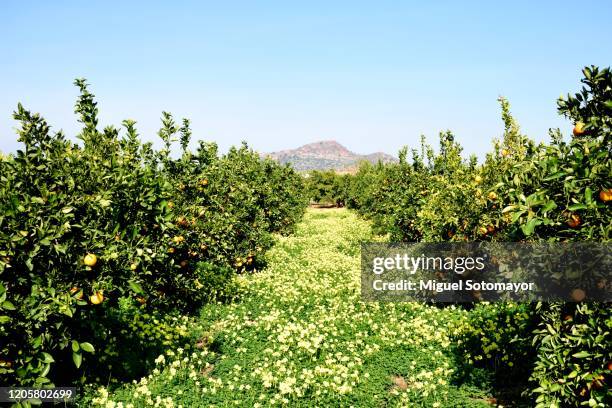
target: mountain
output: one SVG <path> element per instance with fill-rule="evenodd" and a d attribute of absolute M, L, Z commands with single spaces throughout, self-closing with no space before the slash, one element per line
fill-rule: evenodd
<path fill-rule="evenodd" d="M 376 164 L 379 160 L 385 163 L 390 162 L 398 162 L 397 158 L 382 152 L 378 152 L 366 155 L 362 155 L 352 152 L 342 145 L 335 141 L 322 141 L 308 144 L 307 144 L 296 149 L 280 151 L 266 154 L 266 156 L 273 158 L 282 164 L 289 163 L 298 171 L 321 170 L 327 170 L 331 169 L 343 172 L 352 172 L 356 170 L 360 162 L 365 160 Z"/>

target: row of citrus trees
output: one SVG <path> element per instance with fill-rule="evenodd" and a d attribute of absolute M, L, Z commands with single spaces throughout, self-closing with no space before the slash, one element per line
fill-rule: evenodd
<path fill-rule="evenodd" d="M 123 121 L 124 132 L 112 126 L 99 130 L 97 105 L 84 80 L 76 80 L 80 93 L 75 109 L 83 126 L 78 144 L 66 139 L 61 132 L 52 133 L 45 119 L 19 106 L 13 117 L 20 123 L 18 134 L 23 147 L 16 154 L 0 158 L 0 383 L 26 385 L 63 384 L 80 376 L 118 373 L 117 369 L 100 362 L 116 355 L 120 339 L 174 338 L 180 325 L 175 316 L 172 324 L 162 321 L 165 313 L 195 311 L 202 303 L 230 296 L 228 285 L 232 274 L 250 271 L 262 263 L 262 256 L 272 243 L 272 233 L 288 232 L 302 216 L 306 204 L 301 177 L 290 168 L 259 156 L 245 145 L 220 155 L 215 144 L 201 142 L 195 153 L 188 150 L 191 134 L 188 120 L 177 125 L 170 114 L 164 113 L 159 135 L 163 142 L 162 150 L 155 150 L 150 143 L 140 143 L 133 120 Z M 172 145 L 177 140 L 182 149 L 177 159 L 170 155 Z M 149 323 L 142 323 L 142 316 L 153 316 Z M 138 344 L 130 344 L 130 348 L 138 349 Z"/>
<path fill-rule="evenodd" d="M 412 151 L 412 160 L 408 160 L 406 150 L 400 152 L 400 163 L 374 166 L 364 164 L 356 175 L 348 179 L 339 177 L 335 183 L 344 183 L 342 201 L 374 220 L 380 231 L 389 233 L 392 241 L 454 242 L 490 240 L 499 241 L 610 241 L 612 226 L 612 76 L 611 70 L 588 67 L 583 70 L 584 86 L 578 94 L 558 100 L 559 112 L 575 123 L 572 140 L 565 143 L 559 130 L 551 131 L 551 143 L 537 144 L 522 135 L 509 110 L 508 101 L 500 99 L 505 130 L 503 139 L 497 142 L 483 164 L 477 164 L 476 158 L 462 159 L 460 146 L 450 132 L 441 133 L 438 152 L 423 143 L 421 149 Z M 569 304 L 512 305 L 505 304 L 480 307 L 474 311 L 471 338 L 464 344 L 471 349 L 464 351 L 472 363 L 493 368 L 502 379 L 531 377 L 533 398 L 538 407 L 609 404 L 612 367 L 612 310 L 609 304 L 575 303 Z"/>
<path fill-rule="evenodd" d="M 339 175 L 333 170 L 314 170 L 305 174 L 305 182 L 306 192 L 310 202 L 314 204 L 329 205 L 340 207 L 345 206 L 345 200 L 349 194 L 348 190 L 351 180 L 350 174 Z"/>

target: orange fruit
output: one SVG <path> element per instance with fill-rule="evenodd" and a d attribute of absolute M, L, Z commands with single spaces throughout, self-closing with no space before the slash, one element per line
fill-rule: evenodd
<path fill-rule="evenodd" d="M 91 303 L 96 305 L 102 303 L 102 302 L 104 299 L 102 292 L 103 291 L 97 291 L 92 295 L 90 297 L 90 301 Z"/>
<path fill-rule="evenodd" d="M 78 290 L 78 287 L 72 287 L 69 292 L 70 292 L 71 295 L 73 295 L 78 292 L 79 288 Z"/>
<path fill-rule="evenodd" d="M 586 294 L 584 290 L 577 288 L 575 289 L 573 289 L 570 295 L 572 299 L 573 300 L 577 302 L 583 301 L 586 296 Z"/>
<path fill-rule="evenodd" d="M 175 253 L 175 248 L 171 247 L 168 249 L 168 253 L 172 254 Z"/>
<path fill-rule="evenodd" d="M 604 189 L 600 191 L 599 196 L 600 200 L 604 202 L 607 202 L 612 201 L 612 189 L 610 188 L 608 189 Z"/>
<path fill-rule="evenodd" d="M 136 298 L 137 300 L 140 304 L 144 304 L 146 303 L 146 299 L 145 298 L 141 296 L 137 296 Z"/>
<path fill-rule="evenodd" d="M 478 230 L 478 232 L 482 235 L 486 235 L 488 231 L 486 227 L 480 227 Z"/>
<path fill-rule="evenodd" d="M 482 182 L 482 177 L 478 175 L 476 177 L 475 175 L 474 181 L 477 185 L 478 184 Z"/>
<path fill-rule="evenodd" d="M 138 266 L 137 263 L 133 263 L 131 264 L 130 265 L 130 270 L 134 271 L 136 270 Z"/>
<path fill-rule="evenodd" d="M 86 266 L 93 267 L 97 264 L 97 257 L 95 254 L 89 253 L 84 257 L 84 263 Z"/>
<path fill-rule="evenodd" d="M 584 134 L 585 133 L 584 126 L 585 128 L 585 124 L 584 123 L 579 121 L 579 122 L 576 123 L 573 129 L 573 135 L 576 136 L 580 136 Z"/>
<path fill-rule="evenodd" d="M 173 242 L 177 244 L 179 244 L 185 241 L 185 238 L 182 236 L 177 236 L 173 237 Z"/>
<path fill-rule="evenodd" d="M 177 224 L 182 227 L 187 227 L 189 224 L 188 220 L 183 216 L 181 216 L 177 218 Z"/>
<path fill-rule="evenodd" d="M 487 225 L 487 232 L 489 233 L 493 233 L 495 231 L 495 227 L 493 225 L 489 225 L 488 227 Z"/>
<path fill-rule="evenodd" d="M 567 222 L 567 225 L 571 228 L 576 228 L 580 226 L 581 224 L 581 219 L 579 215 L 577 214 L 571 214 Z"/>
<path fill-rule="evenodd" d="M 497 194 L 495 192 L 491 191 L 492 192 L 489 192 L 487 196 L 489 200 L 496 200 L 497 198 Z"/>
<path fill-rule="evenodd" d="M 501 150 L 501 154 L 503 157 L 507 157 L 509 154 L 508 150 L 504 149 Z"/>

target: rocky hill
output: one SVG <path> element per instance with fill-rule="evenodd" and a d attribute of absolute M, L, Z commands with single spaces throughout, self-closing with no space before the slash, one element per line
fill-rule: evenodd
<path fill-rule="evenodd" d="M 327 170 L 331 169 L 343 172 L 350 172 L 356 169 L 361 161 L 368 161 L 372 163 L 383 162 L 394 162 L 398 159 L 386 153 L 378 152 L 366 155 L 362 155 L 352 152 L 342 145 L 335 141 L 322 141 L 308 144 L 295 149 L 289 150 L 284 150 L 266 154 L 283 164 L 288 163 L 292 164 L 295 169 L 299 171 L 320 170 Z"/>

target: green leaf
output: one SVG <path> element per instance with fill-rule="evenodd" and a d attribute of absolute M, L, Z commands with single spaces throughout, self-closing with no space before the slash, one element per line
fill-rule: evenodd
<path fill-rule="evenodd" d="M 568 210 L 573 211 L 581 210 L 589 208 L 584 204 L 574 204 L 569 206 L 568 205 Z"/>
<path fill-rule="evenodd" d="M 82 361 L 82 355 L 79 353 L 72 353 L 72 358 L 76 368 L 80 368 Z"/>
<path fill-rule="evenodd" d="M 75 354 L 76 353 L 80 350 L 80 347 L 78 341 L 74 340 L 71 341 L 72 350 Z"/>
<path fill-rule="evenodd" d="M 12 310 L 10 311 L 16 310 L 16 307 L 9 301 L 4 301 L 1 308 L 5 310 Z"/>
<path fill-rule="evenodd" d="M 42 335 L 40 335 L 33 339 L 30 343 L 34 349 L 36 349 L 40 347 L 42 343 Z"/>
<path fill-rule="evenodd" d="M 136 293 L 138 294 L 142 294 L 144 291 L 141 285 L 134 281 L 129 281 L 128 284 L 131 289 Z"/>
<path fill-rule="evenodd" d="M 80 343 L 80 346 L 83 351 L 90 353 L 94 353 L 95 351 L 95 350 L 92 344 L 88 342 L 84 342 Z"/>
<path fill-rule="evenodd" d="M 517 207 L 513 205 L 510 205 L 506 207 L 502 210 L 502 213 L 506 213 L 512 211 Z"/>
<path fill-rule="evenodd" d="M 553 201 L 548 201 L 542 209 L 543 212 L 546 213 L 556 208 L 557 206 L 557 204 Z"/>
<path fill-rule="evenodd" d="M 50 364 L 46 364 L 43 370 L 40 374 L 41 377 L 46 377 L 50 370 L 51 366 Z"/>
<path fill-rule="evenodd" d="M 55 362 L 54 358 L 50 354 L 46 352 L 42 352 L 43 360 L 44 363 L 51 363 Z"/>
<path fill-rule="evenodd" d="M 572 355 L 573 357 L 578 358 L 585 358 L 591 356 L 590 352 L 582 351 L 577 353 L 576 353 Z"/>
<path fill-rule="evenodd" d="M 528 236 L 532 235 L 534 231 L 536 226 L 540 224 L 540 220 L 536 218 L 532 218 L 525 224 L 521 226 L 521 229 L 526 236 Z"/>
<path fill-rule="evenodd" d="M 588 204 L 592 202 L 592 191 L 588 186 L 585 190 L 585 202 Z"/>

